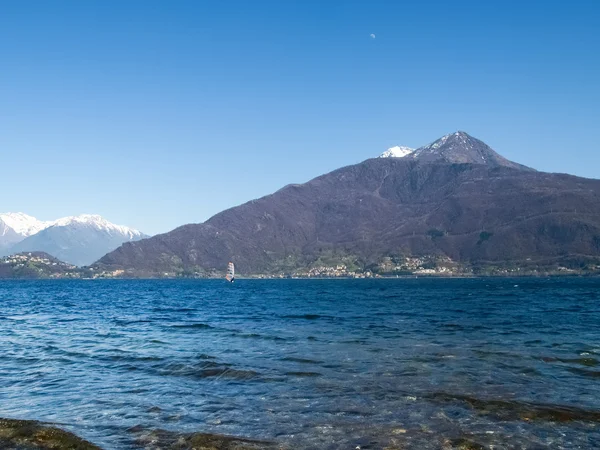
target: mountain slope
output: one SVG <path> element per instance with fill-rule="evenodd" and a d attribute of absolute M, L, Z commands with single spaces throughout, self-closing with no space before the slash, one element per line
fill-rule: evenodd
<path fill-rule="evenodd" d="M 342 168 L 301 185 L 289 185 L 273 194 L 222 212 L 202 224 L 191 224 L 140 242 L 127 243 L 101 259 L 96 266 L 108 269 L 129 269 L 150 274 L 217 269 L 223 271 L 229 260 L 233 260 L 240 273 L 255 273 L 284 270 L 309 265 L 324 255 L 350 255 L 363 267 L 390 255 L 438 255 L 469 264 L 497 263 L 509 264 L 532 260 L 548 263 L 573 255 L 584 258 L 600 257 L 600 181 L 559 174 L 540 173 L 495 156 L 467 140 L 462 147 L 454 145 L 444 148 L 447 140 L 435 148 L 442 148 L 441 157 L 430 158 L 431 152 L 422 152 L 416 157 L 371 159 L 359 164 Z M 487 159 L 483 162 L 456 164 L 451 161 L 456 157 L 465 157 L 479 151 Z"/>
<path fill-rule="evenodd" d="M 81 266 L 88 265 L 107 253 L 115 249 L 125 242 L 143 239 L 147 236 L 137 230 L 123 226 L 115 225 L 97 215 L 82 215 L 63 218 L 53 222 L 48 227 L 10 247 L 10 253 L 14 253 L 38 251 L 45 252 L 61 260 L 74 265 Z"/>

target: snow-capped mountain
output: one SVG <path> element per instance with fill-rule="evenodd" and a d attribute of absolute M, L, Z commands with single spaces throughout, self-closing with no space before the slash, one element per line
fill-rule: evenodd
<path fill-rule="evenodd" d="M 11 229 L 18 234 L 26 237 L 34 234 L 49 226 L 52 222 L 45 222 L 37 219 L 24 213 L 18 212 L 16 213 L 0 213 L 0 219 L 6 227 Z"/>
<path fill-rule="evenodd" d="M 523 170 L 534 170 L 524 166 L 513 162 L 501 156 L 486 144 L 479 140 L 462 131 L 458 131 L 446 135 L 427 145 L 414 149 L 408 147 L 396 146 L 390 148 L 379 156 L 381 158 L 388 158 L 390 157 L 412 159 L 428 163 L 435 162 L 458 163 L 481 164 L 495 167 L 500 166 L 508 167 Z"/>
<path fill-rule="evenodd" d="M 3 220 L 7 244 L 0 248 L 0 253 L 7 254 L 35 251 L 43 251 L 65 262 L 80 266 L 89 265 L 107 253 L 115 249 L 125 242 L 140 240 L 148 236 L 137 230 L 124 226 L 116 225 L 97 215 L 86 214 L 62 218 L 54 221 L 42 222 L 30 216 L 20 213 L 9 213 L 2 215 L 13 219 Z M 2 239 L 3 228 L 0 224 L 0 239 Z"/>
<path fill-rule="evenodd" d="M 49 226 L 50 222 L 44 222 L 26 214 L 18 212 L 16 213 L 0 213 L 0 251 L 36 233 Z"/>
<path fill-rule="evenodd" d="M 138 230 L 126 226 L 116 225 L 110 222 L 99 215 L 83 214 L 78 216 L 71 216 L 59 219 L 51 223 L 50 226 L 57 227 L 75 227 L 80 226 L 89 227 L 96 230 L 105 232 L 114 235 L 118 235 L 129 238 L 127 240 L 134 240 L 142 238 L 146 236 Z"/>
<path fill-rule="evenodd" d="M 524 166 L 513 162 L 503 157 L 482 141 L 471 136 L 465 132 L 459 131 L 443 136 L 432 143 L 417 149 L 407 157 L 424 162 L 437 162 L 458 163 L 481 164 L 494 167 L 501 166 L 524 170 L 534 170 Z"/>
<path fill-rule="evenodd" d="M 408 147 L 402 146 L 395 146 L 390 148 L 384 152 L 378 157 L 383 158 L 394 157 L 401 158 L 407 156 L 414 152 L 414 149 Z"/>

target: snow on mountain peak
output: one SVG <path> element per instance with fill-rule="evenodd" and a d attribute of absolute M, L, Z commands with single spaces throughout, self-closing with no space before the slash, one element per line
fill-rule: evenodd
<path fill-rule="evenodd" d="M 76 216 L 70 216 L 62 218 L 52 222 L 52 226 L 57 226 L 61 227 L 68 226 L 86 226 L 93 227 L 99 230 L 105 231 L 109 233 L 116 233 L 133 238 L 143 236 L 143 234 L 138 230 L 127 227 L 128 226 L 117 225 L 110 222 L 99 215 L 91 214 L 83 214 Z"/>
<path fill-rule="evenodd" d="M 428 155 L 442 155 L 451 149 L 454 151 L 469 152 L 480 145 L 485 145 L 485 144 L 473 138 L 465 132 L 461 131 L 457 131 L 445 135 L 433 142 L 417 149 L 414 153 L 413 157 L 418 158 Z"/>
<path fill-rule="evenodd" d="M 0 213 L 0 237 L 11 231 L 24 238 L 34 235 L 45 229 L 52 227 L 81 226 L 86 226 L 90 227 L 113 234 L 119 234 L 131 239 L 139 238 L 145 236 L 140 231 L 124 226 L 116 225 L 108 221 L 99 215 L 89 214 L 83 214 L 76 216 L 71 216 L 52 221 L 41 221 L 36 218 L 20 212 L 15 213 Z"/>
<path fill-rule="evenodd" d="M 0 213 L 0 221 L 4 222 L 5 225 L 19 235 L 27 237 L 37 233 L 51 225 L 51 222 L 44 222 L 26 214 L 20 212 L 14 213 Z M 3 233 L 7 232 L 6 227 Z"/>
<path fill-rule="evenodd" d="M 406 156 L 414 152 L 414 149 L 408 147 L 402 146 L 395 146 L 390 148 L 384 152 L 378 157 L 382 158 L 386 158 L 391 157 L 401 158 Z"/>
<path fill-rule="evenodd" d="M 52 223 L 53 226 L 66 226 L 74 224 L 100 224 L 104 225 L 106 222 L 106 224 L 110 223 L 98 215 L 86 214 L 82 214 L 77 216 L 69 216 L 58 219 Z"/>

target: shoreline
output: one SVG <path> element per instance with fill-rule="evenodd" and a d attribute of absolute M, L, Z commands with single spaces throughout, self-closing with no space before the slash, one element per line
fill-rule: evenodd
<path fill-rule="evenodd" d="M 442 279 L 446 280 L 457 279 L 463 280 L 468 279 L 480 280 L 487 279 L 534 279 L 551 278 L 555 279 L 564 278 L 588 278 L 593 279 L 600 278 L 600 272 L 593 272 L 591 273 L 569 273 L 565 274 L 547 273 L 508 275 L 503 274 L 499 275 L 490 274 L 484 275 L 471 275 L 465 274 L 459 275 L 427 274 L 389 276 L 362 277 L 342 276 L 333 276 L 329 277 L 325 276 L 300 277 L 296 276 L 266 276 L 262 275 L 252 276 L 237 276 L 235 280 L 244 280 L 242 281 L 255 280 L 261 281 L 268 280 L 360 280 L 364 281 L 381 280 L 400 280 L 423 279 Z M 224 277 L 194 277 L 172 276 L 148 276 L 144 277 L 128 276 L 120 276 L 118 277 L 30 277 L 0 277 L 0 282 L 5 281 L 65 281 L 79 280 L 84 281 L 107 280 L 118 280 L 129 281 L 138 280 L 142 281 L 157 280 L 224 280 Z"/>

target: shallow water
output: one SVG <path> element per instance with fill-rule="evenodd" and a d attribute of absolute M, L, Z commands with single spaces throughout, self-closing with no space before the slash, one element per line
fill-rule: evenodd
<path fill-rule="evenodd" d="M 393 444 L 422 449 L 458 445 L 465 440 L 496 448 L 600 448 L 600 279 L 482 279 L 304 280 L 240 280 L 233 285 L 217 280 L 169 281 L 0 281 L 0 417 L 35 419 L 56 423 L 108 449 L 134 448 L 135 430 L 159 428 L 181 432 L 202 431 L 272 440 L 294 448 L 382 448 Z"/>

